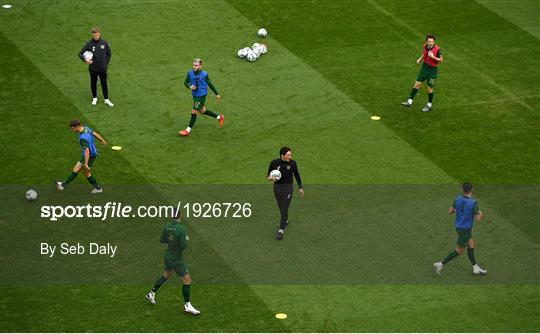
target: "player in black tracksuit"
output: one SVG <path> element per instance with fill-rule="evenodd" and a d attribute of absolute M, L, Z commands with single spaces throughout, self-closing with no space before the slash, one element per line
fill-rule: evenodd
<path fill-rule="evenodd" d="M 92 39 L 85 44 L 79 53 L 79 58 L 85 63 L 89 64 L 89 70 L 91 82 L 91 90 L 93 98 L 92 103 L 94 106 L 97 102 L 97 80 L 99 76 L 102 89 L 103 97 L 105 100 L 105 104 L 112 107 L 114 105 L 109 101 L 107 79 L 107 68 L 111 58 L 111 51 L 109 43 L 101 38 L 101 33 L 99 28 L 95 27 L 92 30 Z M 85 61 L 83 54 L 87 51 L 93 52 L 93 56 L 92 60 Z"/>
<path fill-rule="evenodd" d="M 282 147 L 280 150 L 280 159 L 276 159 L 271 162 L 268 169 L 267 178 L 270 181 L 274 182 L 274 195 L 281 215 L 279 228 L 276 237 L 280 241 L 283 236 L 285 228 L 288 224 L 288 210 L 292 199 L 293 191 L 293 174 L 296 179 L 299 189 L 299 193 L 302 198 L 304 196 L 304 192 L 300 175 L 298 169 L 296 161 L 291 159 L 291 149 L 288 147 Z M 277 181 L 269 175 L 271 171 L 278 169 L 281 173 L 281 178 Z"/>

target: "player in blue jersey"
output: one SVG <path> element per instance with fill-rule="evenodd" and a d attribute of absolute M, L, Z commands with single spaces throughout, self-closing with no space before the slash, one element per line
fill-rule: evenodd
<path fill-rule="evenodd" d="M 184 130 L 179 131 L 179 135 L 184 136 L 188 136 L 197 118 L 197 114 L 200 113 L 217 119 L 220 127 L 222 127 L 224 123 L 224 116 L 207 109 L 205 103 L 209 88 L 213 91 L 218 102 L 222 99 L 217 90 L 209 78 L 207 72 L 202 70 L 202 59 L 198 58 L 195 58 L 192 65 L 192 70 L 189 71 L 184 82 L 185 87 L 192 91 L 193 103 L 191 114 L 191 118 L 188 127 Z"/>
<path fill-rule="evenodd" d="M 88 181 L 94 188 L 91 193 L 100 193 L 103 191 L 92 174 L 92 168 L 95 160 L 98 154 L 94 141 L 94 137 L 98 139 L 104 146 L 106 142 L 101 135 L 91 129 L 90 127 L 81 125 L 80 120 L 75 119 L 70 122 L 70 129 L 74 132 L 79 134 L 79 143 L 81 147 L 81 156 L 79 160 L 73 168 L 71 174 L 63 181 L 57 181 L 56 186 L 59 191 L 63 190 L 66 185 L 73 181 L 81 170 L 83 170 Z"/>
<path fill-rule="evenodd" d="M 448 214 L 456 214 L 454 225 L 458 236 L 456 249 L 445 258 L 442 261 L 434 263 L 434 267 L 437 274 L 440 274 L 444 265 L 461 254 L 467 247 L 467 253 L 475 275 L 483 275 L 487 273 L 487 271 L 480 268 L 476 262 L 474 254 L 475 243 L 472 237 L 472 230 L 474 222 L 479 222 L 483 219 L 483 214 L 480 210 L 477 201 L 472 198 L 473 185 L 467 182 L 463 184 L 463 194 L 457 196 L 454 201 L 453 205 L 448 210 Z"/>

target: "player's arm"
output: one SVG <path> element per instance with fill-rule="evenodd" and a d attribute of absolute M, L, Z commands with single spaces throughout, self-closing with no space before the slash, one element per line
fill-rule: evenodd
<path fill-rule="evenodd" d="M 216 88 L 213 84 L 209 77 L 207 75 L 206 81 L 208 86 L 214 93 L 216 96 L 216 98 L 219 102 L 221 98 Z"/>
<path fill-rule="evenodd" d="M 79 58 L 84 62 L 88 64 L 92 64 L 93 61 L 91 60 L 86 61 L 83 55 L 85 51 L 89 51 L 90 50 L 89 46 L 89 42 L 87 42 L 80 51 L 79 54 Z"/>
<path fill-rule="evenodd" d="M 186 231 L 184 231 L 180 233 L 179 238 L 179 246 L 180 250 L 183 250 L 187 248 L 189 242 L 189 238 Z"/>
<path fill-rule="evenodd" d="M 440 48 L 437 53 L 437 55 L 434 55 L 433 52 L 429 51 L 428 54 L 429 57 L 438 62 L 442 62 L 443 61 L 443 57 L 441 53 Z"/>
<path fill-rule="evenodd" d="M 107 64 L 109 64 L 110 60 L 111 60 L 112 54 L 111 50 L 110 45 L 111 44 L 107 43 L 106 52 L 107 60 Z"/>
<path fill-rule="evenodd" d="M 298 185 L 299 189 L 300 196 L 304 196 L 304 192 L 301 177 L 296 162 L 294 162 L 293 173 Z"/>
<path fill-rule="evenodd" d="M 192 90 L 191 85 L 190 87 L 190 83 L 189 74 L 187 74 L 185 79 L 184 82 L 184 86 L 187 88 Z"/>
<path fill-rule="evenodd" d="M 98 133 L 95 131 L 93 131 L 93 136 L 99 140 L 101 144 L 105 145 L 106 143 L 106 142 L 102 136 Z"/>
<path fill-rule="evenodd" d="M 480 210 L 477 202 L 476 201 L 473 207 L 474 218 L 475 222 L 479 222 L 481 221 L 483 217 L 483 213 Z"/>
<path fill-rule="evenodd" d="M 90 152 L 88 147 L 85 147 L 84 150 L 84 163 L 83 167 L 87 170 L 90 171 L 90 168 L 88 164 L 90 155 Z"/>
<path fill-rule="evenodd" d="M 419 58 L 418 58 L 416 62 L 418 63 L 416 64 L 420 64 L 421 63 L 423 58 L 423 54 L 421 54 Z"/>
<path fill-rule="evenodd" d="M 276 169 L 277 165 L 278 164 L 273 161 L 270 162 L 267 173 L 267 180 L 271 182 L 274 182 L 275 180 L 274 178 L 270 176 L 270 172 L 275 169 Z"/>

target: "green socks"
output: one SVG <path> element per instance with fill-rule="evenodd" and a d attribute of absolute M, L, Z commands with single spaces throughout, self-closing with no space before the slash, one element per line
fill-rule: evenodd
<path fill-rule="evenodd" d="M 88 182 L 94 186 L 94 188 L 99 189 L 100 187 L 97 182 L 95 178 L 91 175 L 92 176 L 87 177 Z"/>
<path fill-rule="evenodd" d="M 207 109 L 205 113 L 204 114 L 211 117 L 216 118 L 219 116 L 218 114 L 212 111 Z"/>
<path fill-rule="evenodd" d="M 182 287 L 182 291 L 185 303 L 189 302 L 190 300 L 190 285 L 185 285 L 185 283 Z"/>
<path fill-rule="evenodd" d="M 432 103 L 433 98 L 434 94 L 435 93 L 428 93 L 428 102 L 431 103 Z"/>
<path fill-rule="evenodd" d="M 70 183 L 71 182 L 77 177 L 78 173 L 76 173 L 72 172 L 65 180 L 65 181 L 62 182 L 63 187 L 64 186 Z"/>
<path fill-rule="evenodd" d="M 472 266 L 476 265 L 476 263 L 474 253 L 474 248 L 467 248 L 468 256 L 468 257 Z"/>
<path fill-rule="evenodd" d="M 153 292 L 156 292 L 167 280 L 168 279 L 163 276 L 160 276 L 156 281 L 154 287 L 152 289 Z"/>
<path fill-rule="evenodd" d="M 457 251 L 454 250 L 453 252 L 449 254 L 446 258 L 442 260 L 442 263 L 445 264 L 455 258 L 459 256 L 459 252 L 458 254 Z"/>
<path fill-rule="evenodd" d="M 414 88 L 411 90 L 410 97 L 408 98 L 413 99 L 414 99 L 415 96 L 418 91 L 418 89 Z"/>
<path fill-rule="evenodd" d="M 197 115 L 195 114 L 191 114 L 191 118 L 188 126 L 191 128 L 192 128 L 196 121 L 197 117 Z"/>

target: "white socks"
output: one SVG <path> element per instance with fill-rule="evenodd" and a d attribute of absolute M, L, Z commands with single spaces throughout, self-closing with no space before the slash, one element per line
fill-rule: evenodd
<path fill-rule="evenodd" d="M 409 98 L 407 102 L 409 103 L 407 104 L 412 104 L 413 103 L 413 99 Z"/>
<path fill-rule="evenodd" d="M 191 131 L 191 127 L 188 126 L 186 129 L 187 132 L 189 133 Z"/>

